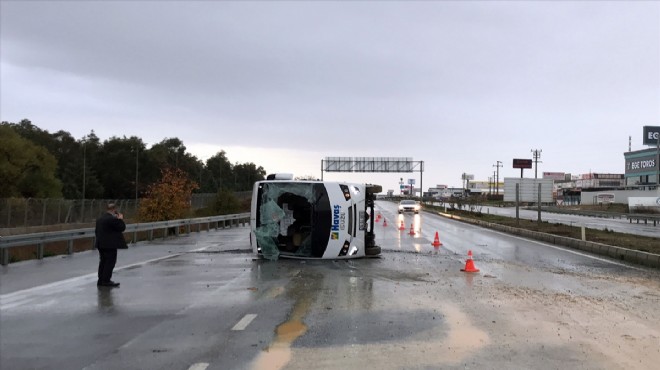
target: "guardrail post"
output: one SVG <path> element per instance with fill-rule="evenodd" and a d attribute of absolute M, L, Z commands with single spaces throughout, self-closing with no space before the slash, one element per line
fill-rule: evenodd
<path fill-rule="evenodd" d="M 37 249 L 37 259 L 42 260 L 44 256 L 44 243 L 39 243 Z"/>
<path fill-rule="evenodd" d="M 67 243 L 67 253 L 68 255 L 72 255 L 73 253 L 73 239 L 69 239 Z"/>
<path fill-rule="evenodd" d="M 134 244 L 137 243 L 137 231 L 136 229 L 133 233 L 132 243 Z"/>
<path fill-rule="evenodd" d="M 0 261 L 3 266 L 5 266 L 9 264 L 9 252 L 8 248 L 3 248 L 1 254 L 1 261 Z"/>

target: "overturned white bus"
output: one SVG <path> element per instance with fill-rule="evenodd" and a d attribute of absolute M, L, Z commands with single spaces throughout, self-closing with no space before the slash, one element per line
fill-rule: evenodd
<path fill-rule="evenodd" d="M 376 244 L 374 231 L 374 205 L 375 195 L 383 190 L 379 185 L 316 181 L 298 181 L 270 175 L 268 180 L 255 183 L 252 196 L 250 241 L 253 251 L 260 256 L 269 259 L 276 259 L 280 257 L 330 259 L 337 259 L 379 256 L 382 250 Z"/>

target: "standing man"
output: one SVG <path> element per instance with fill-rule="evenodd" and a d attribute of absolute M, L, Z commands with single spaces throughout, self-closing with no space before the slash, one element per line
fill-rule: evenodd
<path fill-rule="evenodd" d="M 97 219 L 95 231 L 96 239 L 96 247 L 98 248 L 100 258 L 98 272 L 98 279 L 97 286 L 114 287 L 118 287 L 120 284 L 111 280 L 112 275 L 116 262 L 118 249 L 127 249 L 128 247 L 123 235 L 126 226 L 123 220 L 123 214 L 117 212 L 116 207 L 114 203 L 108 203 L 106 212 Z"/>

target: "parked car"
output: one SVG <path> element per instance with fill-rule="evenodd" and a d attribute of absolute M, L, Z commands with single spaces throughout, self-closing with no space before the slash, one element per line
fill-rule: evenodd
<path fill-rule="evenodd" d="M 412 200 L 401 200 L 398 207 L 398 213 L 401 214 L 405 212 L 413 212 L 416 214 L 418 214 L 421 208 L 421 206 L 418 201 Z"/>

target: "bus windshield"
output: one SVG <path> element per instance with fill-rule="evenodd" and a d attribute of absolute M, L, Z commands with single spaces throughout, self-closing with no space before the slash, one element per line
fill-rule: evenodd
<path fill-rule="evenodd" d="M 332 218 L 329 198 L 325 186 L 321 183 L 293 182 L 276 182 L 262 183 L 258 191 L 257 197 L 255 237 L 263 256 L 269 259 L 277 259 L 280 253 L 290 254 L 302 257 L 321 257 L 327 246 Z"/>

